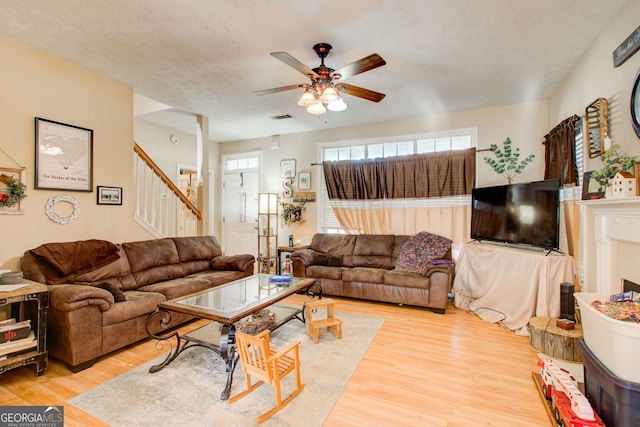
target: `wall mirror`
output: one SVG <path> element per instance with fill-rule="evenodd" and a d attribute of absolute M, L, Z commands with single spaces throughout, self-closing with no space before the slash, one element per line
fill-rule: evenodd
<path fill-rule="evenodd" d="M 585 119 L 587 127 L 587 134 L 589 142 L 589 155 L 591 159 L 599 156 L 604 152 L 604 139 L 608 134 L 609 125 L 608 120 L 608 101 L 604 98 L 599 98 L 585 108 Z"/>

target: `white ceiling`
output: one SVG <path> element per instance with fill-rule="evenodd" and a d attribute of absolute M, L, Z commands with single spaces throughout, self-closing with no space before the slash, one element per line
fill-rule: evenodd
<path fill-rule="evenodd" d="M 228 141 L 482 108 L 547 98 L 554 91 L 583 52 L 626 0 L 327 0 L 315 2 L 293 0 L 1 0 L 0 5 L 0 34 L 40 49 L 132 86 L 136 93 L 173 107 L 166 111 L 139 116 L 181 130 L 195 132 L 195 119 L 188 112 L 209 117 L 212 141 Z M 345 95 L 349 109 L 317 118 L 296 105 L 303 89 L 256 97 L 254 91 L 309 81 L 302 74 L 270 56 L 270 52 L 285 51 L 313 69 L 321 62 L 311 48 L 316 42 L 329 42 L 334 48 L 325 65 L 336 69 L 376 52 L 383 57 L 387 65 L 350 78 L 345 82 L 387 94 L 378 104 Z M 274 121 L 271 116 L 290 114 L 294 119 Z"/>

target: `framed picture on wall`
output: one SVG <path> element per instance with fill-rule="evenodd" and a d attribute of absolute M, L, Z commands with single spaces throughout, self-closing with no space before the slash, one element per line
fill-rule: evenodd
<path fill-rule="evenodd" d="M 309 172 L 301 172 L 299 173 L 298 182 L 298 188 L 301 190 L 307 190 L 311 188 L 311 173 Z"/>
<path fill-rule="evenodd" d="M 115 187 L 97 186 L 97 204 L 102 205 L 122 205 L 122 187 Z"/>
<path fill-rule="evenodd" d="M 35 189 L 47 189 L 92 192 L 92 152 L 93 130 L 35 117 Z"/>
<path fill-rule="evenodd" d="M 599 199 L 604 198 L 605 193 L 605 189 L 601 187 L 600 183 L 593 178 L 592 177 L 592 173 L 595 171 L 588 171 L 583 174 L 582 189 L 582 200 L 586 200 Z"/>
<path fill-rule="evenodd" d="M 295 177 L 296 173 L 296 160 L 294 159 L 283 159 L 280 163 L 280 173 L 282 178 L 290 178 Z"/>

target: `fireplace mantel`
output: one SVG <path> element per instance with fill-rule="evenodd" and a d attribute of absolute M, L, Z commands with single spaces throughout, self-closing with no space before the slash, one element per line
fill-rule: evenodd
<path fill-rule="evenodd" d="M 577 202 L 580 207 L 581 227 L 581 251 L 579 265 L 580 284 L 583 291 L 610 294 L 621 292 L 621 276 L 623 257 L 623 244 L 635 244 L 640 245 L 640 196 L 631 198 L 620 198 L 591 200 Z"/>

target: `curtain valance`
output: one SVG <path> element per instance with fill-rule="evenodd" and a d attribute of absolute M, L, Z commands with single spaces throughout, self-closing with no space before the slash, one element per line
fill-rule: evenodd
<path fill-rule="evenodd" d="M 325 181 L 330 199 L 355 200 L 442 197 L 470 194 L 475 182 L 476 149 L 470 149 L 357 161 L 323 161 Z"/>

